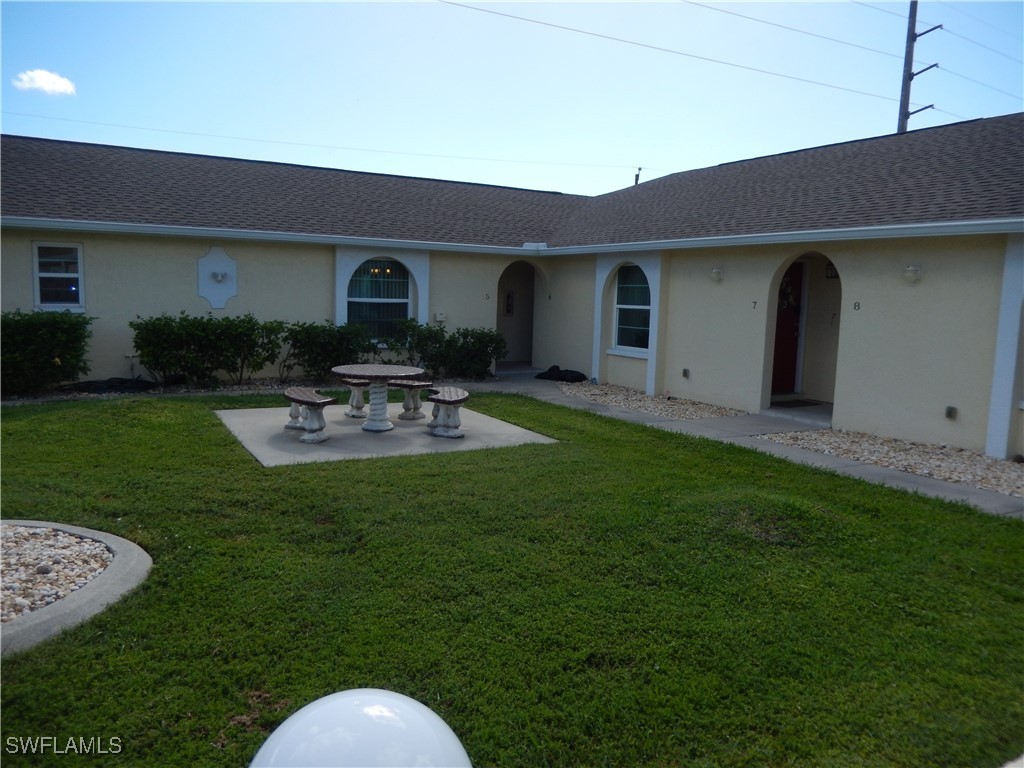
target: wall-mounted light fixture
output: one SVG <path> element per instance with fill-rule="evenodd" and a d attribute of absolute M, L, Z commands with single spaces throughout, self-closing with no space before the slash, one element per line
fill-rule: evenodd
<path fill-rule="evenodd" d="M 910 283 L 915 283 L 921 280 L 922 272 L 922 267 L 919 265 L 907 265 L 903 274 L 905 280 Z"/>
<path fill-rule="evenodd" d="M 710 277 L 712 281 L 717 282 L 721 282 L 724 277 L 724 268 L 719 266 L 717 267 L 713 267 L 710 272 Z"/>
<path fill-rule="evenodd" d="M 215 271 L 210 274 L 213 280 L 218 283 L 222 283 L 228 278 L 229 274 L 228 272 L 219 272 Z"/>

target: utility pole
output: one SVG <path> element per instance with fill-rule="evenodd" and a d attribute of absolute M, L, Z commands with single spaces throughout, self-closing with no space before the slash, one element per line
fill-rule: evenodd
<path fill-rule="evenodd" d="M 910 0 L 910 4 L 901 95 L 897 133 L 901 134 L 906 132 L 909 117 L 927 109 L 934 108 L 934 104 L 913 111 L 909 111 L 911 88 L 913 78 L 937 66 L 937 62 L 917 72 L 913 72 L 913 53 L 916 40 L 924 35 L 943 27 L 938 25 L 919 34 L 916 32 L 917 0 Z"/>

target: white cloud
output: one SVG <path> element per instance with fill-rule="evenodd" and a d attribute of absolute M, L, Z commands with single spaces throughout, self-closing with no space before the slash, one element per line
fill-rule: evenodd
<path fill-rule="evenodd" d="M 14 86 L 20 90 L 39 90 L 50 95 L 74 95 L 76 92 L 74 82 L 58 74 L 43 69 L 36 69 L 19 73 L 12 82 Z"/>

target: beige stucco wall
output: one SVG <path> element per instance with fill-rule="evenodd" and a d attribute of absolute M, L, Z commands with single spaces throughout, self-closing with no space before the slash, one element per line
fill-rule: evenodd
<path fill-rule="evenodd" d="M 802 371 L 804 396 L 834 402 L 834 427 L 980 450 L 984 448 L 994 356 L 994 342 L 1005 239 L 999 236 L 859 241 L 669 252 L 663 278 L 668 287 L 662 308 L 664 329 L 658 363 L 658 392 L 757 412 L 769 404 L 777 290 L 782 272 L 796 258 L 806 261 L 807 297 Z M 635 372 L 609 363 L 607 381 L 637 387 Z M 923 270 L 923 280 L 911 285 L 902 276 L 907 264 L 919 264 Z M 824 278 L 826 258 L 838 268 L 839 280 Z M 1014 436 L 1020 445 L 1021 414 L 1015 410 Z M 720 283 L 709 279 L 713 267 L 723 267 L 724 277 Z M 946 405 L 957 407 L 956 419 L 945 418 Z"/>
<path fill-rule="evenodd" d="M 660 259 L 661 303 L 655 391 L 756 412 L 768 405 L 778 283 L 788 263 L 806 258 L 808 287 L 804 343 L 803 392 L 807 397 L 834 401 L 834 427 L 983 450 L 987 426 L 1005 236 L 858 241 L 669 251 Z M 318 322 L 334 317 L 336 252 L 329 246 L 163 237 L 7 230 L 2 233 L 0 296 L 4 310 L 33 308 L 32 241 L 79 243 L 83 249 L 83 284 L 87 313 L 94 317 L 91 379 L 145 373 L 131 367 L 131 319 L 165 313 L 253 314 L 260 319 Z M 557 365 L 641 390 L 646 386 L 647 360 L 607 354 L 607 344 L 599 344 L 600 371 L 593 368 L 596 257 L 592 255 L 533 256 L 533 364 L 542 368 Z M 513 255 L 431 252 L 427 318 L 443 311 L 447 327 L 496 328 L 499 309 L 499 280 L 506 267 L 521 259 Z M 198 294 L 197 260 L 217 246 L 236 262 L 238 295 L 216 310 Z M 1011 451 L 1024 452 L 1024 416 L 1014 403 Z M 923 278 L 913 285 L 902 278 L 906 264 L 921 265 Z M 835 264 L 840 280 L 824 279 L 826 259 Z M 710 280 L 712 267 L 723 267 L 723 281 Z M 946 406 L 957 408 L 956 419 L 945 418 Z"/>
<path fill-rule="evenodd" d="M 662 279 L 668 283 L 668 298 L 663 307 L 665 333 L 660 354 L 663 358 L 662 373 L 657 390 L 678 397 L 754 411 L 760 410 L 767 333 L 774 332 L 775 301 L 770 299 L 770 284 L 775 273 L 785 260 L 794 256 L 791 249 L 774 247 L 763 249 L 679 250 L 668 253 L 666 273 Z M 723 279 L 716 283 L 710 276 L 713 267 L 723 268 Z"/>
<path fill-rule="evenodd" d="M 541 259 L 540 268 L 547 279 L 547 292 L 538 284 L 534 304 L 534 365 L 545 369 L 553 365 L 566 369 L 581 371 L 591 377 L 597 375 L 591 370 L 594 306 L 594 281 L 595 261 L 593 256 L 561 256 Z"/>
<path fill-rule="evenodd" d="M 330 247 L 195 239 L 3 230 L 1 263 L 2 309 L 33 310 L 32 242 L 66 242 L 83 246 L 83 289 L 86 313 L 96 318 L 92 323 L 93 338 L 88 355 L 91 379 L 146 375 L 129 357 L 134 351 L 129 322 L 139 317 L 185 312 L 189 314 L 240 315 L 251 312 L 257 319 L 319 322 L 330 318 L 333 311 L 334 250 Z M 199 296 L 197 261 L 217 245 L 236 261 L 238 294 L 221 309 L 213 309 L 207 300 Z"/>
<path fill-rule="evenodd" d="M 446 316 L 445 329 L 451 331 L 457 328 L 483 328 L 494 329 L 496 325 L 498 298 L 498 282 L 503 271 L 514 259 L 507 257 L 496 257 L 470 253 L 432 252 L 430 263 L 429 319 L 432 325 L 438 312 Z"/>
<path fill-rule="evenodd" d="M 842 286 L 840 278 L 828 278 L 826 272 L 828 261 L 825 257 L 815 254 L 800 259 L 805 262 L 806 302 L 804 313 L 804 332 L 802 356 L 802 381 L 801 392 L 806 398 L 833 403 L 839 338 L 842 319 Z"/>
<path fill-rule="evenodd" d="M 643 358 L 636 358 L 618 355 L 614 353 L 605 353 L 602 374 L 602 381 L 638 390 L 645 392 L 648 360 Z"/>
<path fill-rule="evenodd" d="M 829 251 L 843 278 L 843 326 L 840 340 L 833 422 L 834 427 L 980 450 L 984 448 L 988 417 L 1005 237 L 923 238 L 911 241 L 880 241 L 834 246 Z M 922 266 L 921 282 L 909 283 L 902 277 L 906 265 Z M 957 408 L 956 418 L 945 417 L 947 405 Z"/>

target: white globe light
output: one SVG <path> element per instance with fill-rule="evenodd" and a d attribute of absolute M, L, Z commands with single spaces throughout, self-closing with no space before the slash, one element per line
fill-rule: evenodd
<path fill-rule="evenodd" d="M 267 739 L 251 763 L 251 768 L 311 768 L 399 767 L 472 768 L 468 756 L 455 734 L 439 716 L 420 702 L 398 693 L 376 689 L 355 689 L 328 695 L 307 705 L 285 720 Z"/>

